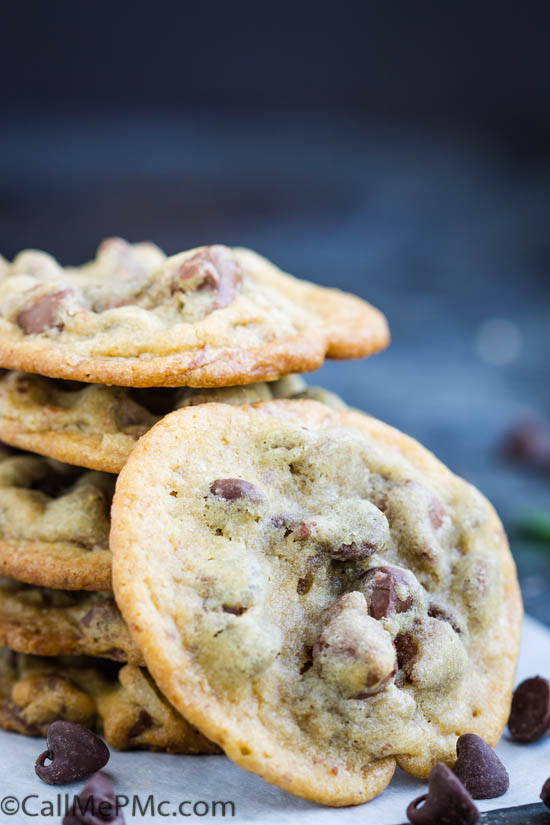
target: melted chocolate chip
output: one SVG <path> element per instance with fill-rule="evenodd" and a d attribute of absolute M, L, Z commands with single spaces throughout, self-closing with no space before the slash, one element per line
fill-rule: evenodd
<path fill-rule="evenodd" d="M 208 289 L 216 293 L 216 298 L 212 309 L 220 309 L 230 304 L 234 297 L 236 288 L 242 279 L 242 273 L 239 265 L 231 249 L 222 245 L 215 245 L 206 248 L 184 262 L 180 268 L 172 291 L 191 288 L 201 291 Z"/>
<path fill-rule="evenodd" d="M 478 735 L 469 732 L 459 737 L 456 747 L 457 751 L 457 760 L 454 766 L 453 771 L 474 799 L 487 799 L 501 796 L 509 789 L 509 779 L 507 771 L 497 755 L 489 745 Z"/>
<path fill-rule="evenodd" d="M 232 606 L 223 604 L 222 608 L 223 612 L 239 616 L 246 612 L 247 608 L 241 605 Z"/>
<path fill-rule="evenodd" d="M 480 814 L 469 793 L 461 782 L 444 763 L 437 763 L 430 774 L 428 793 L 421 796 L 412 801 L 407 809 L 407 816 L 413 825 L 474 825 L 480 820 Z"/>
<path fill-rule="evenodd" d="M 111 620 L 116 612 L 115 604 L 113 600 L 108 600 L 101 604 L 96 605 L 90 608 L 80 620 L 79 624 L 83 627 L 88 628 L 95 623 L 105 623 Z"/>
<path fill-rule="evenodd" d="M 444 608 L 431 602 L 428 608 L 428 617 L 435 618 L 444 621 L 450 624 L 453 629 L 456 633 L 461 633 L 461 629 L 460 627 L 452 615 Z"/>
<path fill-rule="evenodd" d="M 315 576 L 316 571 L 320 563 L 322 563 L 322 555 L 314 555 L 307 558 L 305 566 L 306 566 L 306 571 L 304 576 L 299 578 L 297 582 L 297 595 L 304 595 L 308 593 L 312 586 Z"/>
<path fill-rule="evenodd" d="M 75 723 L 64 721 L 55 721 L 49 726 L 47 736 L 47 750 L 40 754 L 36 761 L 35 770 L 38 776 L 44 781 L 50 784 L 64 784 L 79 780 L 99 770 L 108 762 L 110 755 L 108 748 L 102 740 L 91 731 Z M 49 765 L 44 764 L 49 760 Z"/>
<path fill-rule="evenodd" d="M 244 498 L 258 499 L 261 495 L 258 489 L 254 485 L 247 481 L 235 478 L 228 478 L 226 479 L 219 479 L 213 482 L 210 486 L 210 492 L 216 497 L 226 501 L 232 501 Z"/>
<path fill-rule="evenodd" d="M 396 650 L 398 668 L 408 674 L 410 665 L 414 660 L 418 651 L 418 646 L 416 641 L 412 635 L 408 633 L 398 635 L 395 639 L 394 643 Z"/>
<path fill-rule="evenodd" d="M 513 738 L 518 741 L 525 742 L 533 742 L 543 737 L 550 729 L 550 681 L 538 676 L 526 680 L 517 687 L 513 697 L 508 727 Z"/>
<path fill-rule="evenodd" d="M 332 550 L 332 557 L 340 561 L 358 561 L 363 560 L 371 556 L 377 549 L 375 545 L 366 542 L 356 543 L 354 542 L 350 544 L 344 544 L 336 549 Z"/>
<path fill-rule="evenodd" d="M 402 585 L 407 586 L 406 577 L 399 569 L 387 567 L 372 568 L 362 577 L 366 586 L 370 589 L 369 614 L 376 619 L 384 618 L 397 613 L 407 612 L 412 606 L 412 599 L 410 595 L 402 599 L 397 592 L 397 586 Z"/>
<path fill-rule="evenodd" d="M 72 289 L 66 289 L 45 295 L 37 299 L 31 306 L 19 312 L 16 319 L 17 324 L 22 329 L 25 334 L 37 334 L 52 328 L 63 329 L 63 325 L 59 320 L 59 309 L 65 298 L 72 293 Z"/>
<path fill-rule="evenodd" d="M 550 809 L 550 778 L 545 781 L 545 782 L 541 790 L 540 798 L 545 806 Z"/>
<path fill-rule="evenodd" d="M 146 730 L 150 729 L 153 725 L 153 719 L 149 713 L 143 708 L 139 712 L 138 717 L 128 732 L 129 739 L 134 738 L 142 734 Z"/>
<path fill-rule="evenodd" d="M 62 825 L 125 825 L 125 820 L 122 811 L 117 810 L 115 793 L 113 785 L 109 778 L 104 774 L 100 772 L 93 775 L 73 803 L 63 819 Z"/>
<path fill-rule="evenodd" d="M 271 525 L 277 529 L 284 528 L 284 537 L 285 539 L 291 536 L 294 541 L 304 541 L 311 536 L 313 527 L 315 526 L 315 522 L 306 522 L 295 519 L 290 516 L 277 515 L 271 518 Z"/>

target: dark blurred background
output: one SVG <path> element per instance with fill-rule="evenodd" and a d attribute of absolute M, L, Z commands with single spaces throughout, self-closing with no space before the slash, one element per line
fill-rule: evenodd
<path fill-rule="evenodd" d="M 550 623 L 550 385 L 550 5 L 546 3 L 393 2 L 287 3 L 83 2 L 21 1 L 2 8 L 0 170 L 0 251 L 7 257 L 28 246 L 47 249 L 66 263 L 89 259 L 101 237 L 117 234 L 132 240 L 153 239 L 171 253 L 206 242 L 250 245 L 294 274 L 359 293 L 386 311 L 394 334 L 390 350 L 366 362 L 330 363 L 313 378 L 362 408 L 414 435 L 492 498 L 505 522 L 519 567 L 527 609 Z"/>

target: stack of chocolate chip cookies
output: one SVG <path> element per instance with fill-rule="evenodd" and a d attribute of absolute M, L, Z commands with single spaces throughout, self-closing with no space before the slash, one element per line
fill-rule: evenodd
<path fill-rule="evenodd" d="M 101 245 L 95 260 L 79 268 L 63 268 L 47 253 L 26 250 L 10 263 L 0 259 L 0 440 L 0 610 L 0 726 L 29 735 L 42 735 L 54 719 L 75 721 L 100 732 L 111 746 L 198 754 L 224 752 L 235 762 L 295 794 L 330 805 L 357 804 L 384 790 L 397 764 L 416 776 L 426 777 L 437 760 L 453 764 L 457 736 L 473 731 L 495 745 L 507 719 L 518 649 L 521 603 L 513 564 L 502 527 L 489 502 L 413 440 L 347 405 L 330 391 L 308 386 L 298 374 L 318 368 L 326 358 L 363 358 L 387 346 L 389 336 L 384 315 L 359 298 L 292 278 L 250 250 L 210 245 L 167 258 L 156 246 L 111 239 Z"/>

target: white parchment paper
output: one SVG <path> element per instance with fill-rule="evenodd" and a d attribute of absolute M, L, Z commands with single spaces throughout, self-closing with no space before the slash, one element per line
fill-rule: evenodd
<path fill-rule="evenodd" d="M 141 814 L 137 806 L 132 816 L 132 800 L 125 810 L 126 822 L 154 825 L 164 822 L 222 822 L 288 825 L 323 825 L 327 823 L 372 825 L 395 825 L 406 822 L 405 810 L 409 800 L 424 792 L 425 784 L 397 771 L 388 789 L 380 796 L 366 805 L 341 809 L 324 808 L 294 797 L 235 766 L 224 757 L 190 757 L 140 752 L 124 753 L 112 752 L 111 760 L 105 770 L 113 779 L 118 793 L 131 797 L 136 794 L 147 813 Z M 50 825 L 62 821 L 56 811 L 57 795 L 78 793 L 84 782 L 56 789 L 39 781 L 34 772 L 34 761 L 45 745 L 43 739 L 33 739 L 0 731 L 0 825 Z M 510 774 L 511 786 L 507 794 L 497 799 L 477 803 L 482 811 L 539 801 L 540 788 L 550 773 L 550 737 L 533 745 L 515 745 L 505 734 L 497 750 Z M 518 681 L 532 675 L 550 675 L 550 629 L 527 617 L 524 624 L 522 651 L 518 671 Z M 25 796 L 27 813 L 20 809 L 12 813 L 17 803 L 4 801 L 9 796 L 16 797 L 20 806 Z M 46 799 L 53 803 L 55 813 L 40 813 Z M 227 805 L 224 818 L 220 801 L 233 801 L 235 813 Z M 151 795 L 154 800 L 154 810 L 148 800 Z M 181 814 L 177 809 L 185 801 Z"/>

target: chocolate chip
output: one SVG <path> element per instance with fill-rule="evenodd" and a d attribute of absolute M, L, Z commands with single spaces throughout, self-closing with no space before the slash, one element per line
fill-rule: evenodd
<path fill-rule="evenodd" d="M 524 462 L 533 466 L 549 469 L 550 465 L 550 428 L 546 422 L 535 417 L 519 420 L 506 437 L 501 446 L 501 451 L 503 455 L 513 461 Z"/>
<path fill-rule="evenodd" d="M 312 531 L 312 527 L 316 524 L 311 522 L 309 523 L 301 521 L 294 525 L 290 533 L 285 533 L 285 537 L 288 537 L 288 535 L 292 535 L 293 540 L 303 541 L 310 537 Z"/>
<path fill-rule="evenodd" d="M 543 737 L 550 729 L 550 681 L 538 676 L 526 680 L 517 687 L 513 697 L 508 727 L 513 738 L 518 741 L 525 742 L 533 742 Z"/>
<path fill-rule="evenodd" d="M 29 307 L 23 310 L 17 315 L 16 322 L 25 334 L 40 333 L 52 328 L 62 329 L 63 325 L 59 320 L 59 308 L 66 296 L 72 293 L 72 289 L 66 289 L 45 295 L 39 298 Z"/>
<path fill-rule="evenodd" d="M 128 732 L 128 736 L 130 739 L 139 736 L 146 730 L 150 729 L 153 725 L 153 719 L 149 713 L 143 708 L 139 712 L 138 717 Z"/>
<path fill-rule="evenodd" d="M 305 565 L 306 569 L 305 575 L 297 580 L 297 595 L 306 595 L 310 590 L 313 584 L 316 572 L 323 559 L 321 555 L 317 554 L 307 558 Z"/>
<path fill-rule="evenodd" d="M 93 775 L 73 803 L 71 807 L 62 820 L 62 825 L 125 825 L 125 819 L 121 810 L 117 810 L 115 791 L 112 783 L 106 775 L 100 772 Z"/>
<path fill-rule="evenodd" d="M 377 567 L 371 569 L 362 577 L 366 586 L 370 590 L 369 613 L 374 619 L 381 619 L 397 613 L 405 612 L 412 607 L 412 599 L 409 595 L 404 598 L 399 597 L 396 589 L 399 585 L 406 586 L 407 580 L 404 574 L 398 569 L 387 567 Z"/>
<path fill-rule="evenodd" d="M 354 542 L 350 544 L 344 544 L 332 551 L 332 556 L 339 561 L 356 561 L 363 560 L 371 556 L 377 549 L 375 545 L 366 542 L 356 543 Z"/>
<path fill-rule="evenodd" d="M 232 501 L 244 498 L 248 498 L 257 499 L 261 497 L 261 493 L 254 485 L 247 481 L 235 478 L 229 478 L 225 479 L 219 479 L 213 482 L 210 486 L 210 490 L 213 495 L 225 501 Z"/>
<path fill-rule="evenodd" d="M 222 607 L 223 612 L 231 614 L 238 616 L 242 615 L 248 609 L 244 606 L 240 605 L 233 606 L 224 604 Z"/>
<path fill-rule="evenodd" d="M 550 809 L 550 778 L 545 781 L 541 791 L 540 797 L 545 806 Z"/>
<path fill-rule="evenodd" d="M 416 657 L 418 650 L 417 642 L 411 634 L 405 633 L 397 636 L 394 641 L 396 651 L 398 667 L 407 673 L 410 665 Z"/>
<path fill-rule="evenodd" d="M 456 633 L 461 633 L 461 629 L 451 613 L 441 606 L 431 603 L 428 608 L 428 617 L 435 618 L 444 621 L 450 624 L 453 629 Z"/>
<path fill-rule="evenodd" d="M 64 721 L 55 721 L 49 726 L 47 736 L 47 750 L 40 754 L 35 765 L 35 771 L 42 780 L 50 784 L 64 784 L 78 780 L 90 775 L 101 768 L 108 762 L 110 755 L 109 751 L 104 742 L 91 731 L 75 723 Z M 50 764 L 44 764 L 49 760 Z"/>
<path fill-rule="evenodd" d="M 110 623 L 117 614 L 117 609 L 113 599 L 107 599 L 103 603 L 95 605 L 88 610 L 84 616 L 80 619 L 79 623 L 82 627 L 89 628 L 92 624 L 103 625 Z"/>
<path fill-rule="evenodd" d="M 277 515 L 271 518 L 271 525 L 277 529 L 284 528 L 284 538 L 292 537 L 293 541 L 303 541 L 310 537 L 312 533 L 312 529 L 315 525 L 315 522 L 306 522 L 295 519 L 290 516 Z"/>
<path fill-rule="evenodd" d="M 479 735 L 468 733 L 459 737 L 456 744 L 457 758 L 453 771 L 474 799 L 487 799 L 497 797 L 505 793 L 509 787 L 509 779 L 507 771 L 499 758 L 490 746 Z"/>
<path fill-rule="evenodd" d="M 313 576 L 309 574 L 304 577 L 299 578 L 297 582 L 297 595 L 306 595 L 309 591 L 313 582 Z"/>
<path fill-rule="evenodd" d="M 216 297 L 213 309 L 219 309 L 229 305 L 233 300 L 236 288 L 242 279 L 242 273 L 239 265 L 231 249 L 222 245 L 214 245 L 204 249 L 183 263 L 179 270 L 173 289 L 174 292 L 183 289 L 187 290 L 191 289 L 202 290 L 208 289 L 216 292 Z"/>
<path fill-rule="evenodd" d="M 446 765 L 440 762 L 435 765 L 430 775 L 428 793 L 417 798 L 410 803 L 407 809 L 407 817 L 413 825 L 474 825 L 480 820 L 480 814 L 469 793 L 461 782 Z"/>

